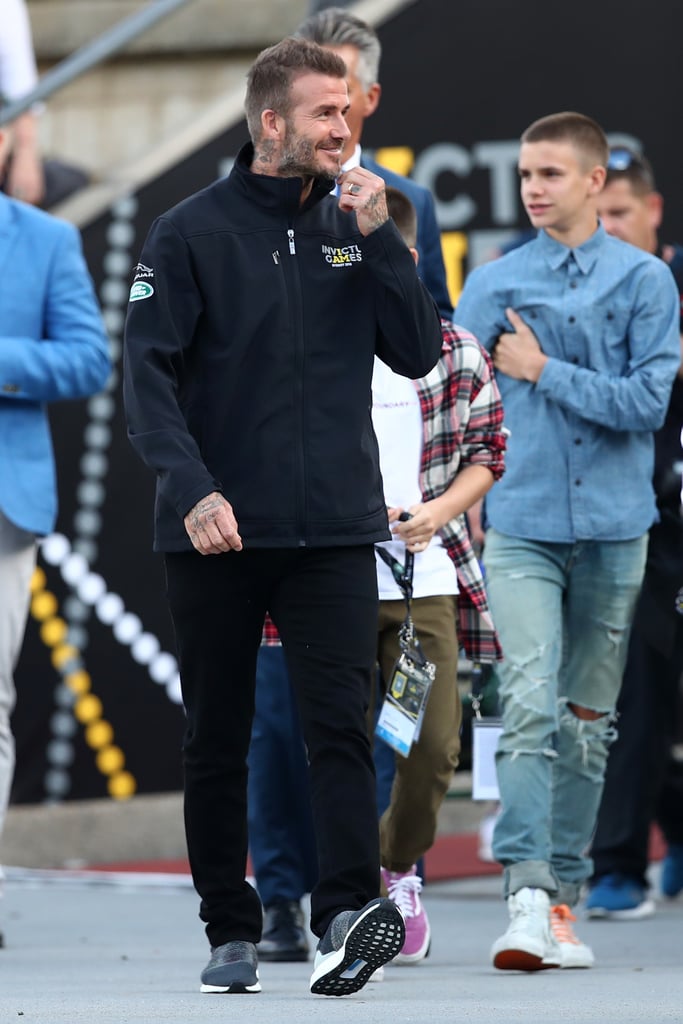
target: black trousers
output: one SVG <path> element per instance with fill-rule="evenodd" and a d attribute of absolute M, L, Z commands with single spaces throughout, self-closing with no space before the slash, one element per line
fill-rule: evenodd
<path fill-rule="evenodd" d="M 610 749 L 602 798 L 591 853 L 594 863 L 593 880 L 611 873 L 622 873 L 638 880 L 645 887 L 650 829 L 652 821 L 658 821 L 668 842 L 683 842 L 683 781 L 670 754 L 676 726 L 680 679 L 683 668 L 683 619 L 677 626 L 673 650 L 668 657 L 655 648 L 635 627 L 631 634 L 628 657 L 618 704 L 618 738 Z"/>
<path fill-rule="evenodd" d="M 374 767 L 367 731 L 366 715 L 375 658 L 378 608 L 374 550 L 371 545 L 343 548 L 256 549 L 205 556 L 192 552 L 165 555 L 168 598 L 175 631 L 187 725 L 183 748 L 185 788 L 185 828 L 193 880 L 201 901 L 200 915 L 212 947 L 233 940 L 260 941 L 262 910 L 257 894 L 245 880 L 247 852 L 247 760 L 254 709 L 255 667 L 265 613 L 269 611 L 280 633 L 294 690 L 299 704 L 310 765 L 311 795 L 319 865 L 319 881 L 311 896 L 311 929 L 320 937 L 340 909 L 358 909 L 379 893 L 379 852 Z"/>

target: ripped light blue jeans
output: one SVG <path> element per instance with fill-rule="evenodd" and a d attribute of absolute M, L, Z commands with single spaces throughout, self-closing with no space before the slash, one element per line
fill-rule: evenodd
<path fill-rule="evenodd" d="M 504 896 L 529 885 L 548 891 L 552 902 L 574 905 L 578 901 L 582 884 L 591 875 L 592 863 L 586 852 L 596 823 L 609 747 L 616 735 L 613 718 L 627 651 L 629 629 L 645 566 L 647 535 L 628 541 L 539 542 L 511 537 L 490 529 L 487 534 L 484 555 L 491 611 L 502 642 L 504 659 L 497 668 L 503 723 L 496 759 L 502 811 L 494 831 L 493 854 L 504 867 Z M 579 719 L 571 707 L 585 708 L 602 714 L 595 721 Z"/>

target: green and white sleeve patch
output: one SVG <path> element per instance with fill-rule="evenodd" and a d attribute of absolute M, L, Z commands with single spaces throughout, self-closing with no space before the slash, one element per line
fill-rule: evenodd
<path fill-rule="evenodd" d="M 154 289 L 152 285 L 144 281 L 135 281 L 132 286 L 130 291 L 129 300 L 131 302 L 149 298 L 154 294 Z"/>

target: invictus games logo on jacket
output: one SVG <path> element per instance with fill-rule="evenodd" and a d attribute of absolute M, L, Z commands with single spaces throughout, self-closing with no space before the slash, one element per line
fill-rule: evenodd
<path fill-rule="evenodd" d="M 362 262 L 362 253 L 359 246 L 355 244 L 341 247 L 322 245 L 322 254 L 326 263 L 338 266 L 348 266 L 355 262 Z"/>

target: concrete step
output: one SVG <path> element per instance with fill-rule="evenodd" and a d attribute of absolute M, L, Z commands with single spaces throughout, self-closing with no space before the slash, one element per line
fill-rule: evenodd
<path fill-rule="evenodd" d="M 39 133 L 43 153 L 88 170 L 94 182 L 118 178 L 122 168 L 146 156 L 201 117 L 207 108 L 239 92 L 241 103 L 247 70 L 255 53 L 229 56 L 211 55 L 173 59 L 167 58 L 119 61 L 89 72 L 82 78 L 65 87 L 50 100 L 40 118 Z"/>
<path fill-rule="evenodd" d="M 246 72 L 257 52 L 289 33 L 306 14 L 308 0 L 258 0 L 247 5 L 234 0 L 193 0 L 145 33 L 122 53 L 88 72 L 50 98 L 40 119 L 40 140 L 44 154 L 77 165 L 90 173 L 94 181 L 104 180 L 117 168 L 140 158 L 179 131 L 215 101 L 244 88 Z M 28 4 L 41 75 L 56 63 L 147 4 L 127 0 L 33 0 Z"/>
<path fill-rule="evenodd" d="M 0 863 L 28 868 L 61 868 L 132 862 L 185 860 L 186 856 L 181 792 L 136 796 L 127 802 L 108 799 L 73 801 L 52 805 L 22 805 L 10 807 L 0 847 Z M 454 784 L 440 811 L 438 836 L 476 833 L 480 820 L 489 809 L 487 804 L 473 803 L 469 798 L 466 780 L 460 781 L 456 772 Z"/>
<path fill-rule="evenodd" d="M 187 4 L 171 14 L 129 46 L 127 53 L 142 55 L 209 53 L 222 53 L 257 50 L 288 33 L 306 15 L 309 0 L 254 0 L 246 4 L 240 0 L 188 0 Z M 37 58 L 47 63 L 62 59 L 124 19 L 150 6 L 149 0 L 55 0 L 27 0 Z"/>

